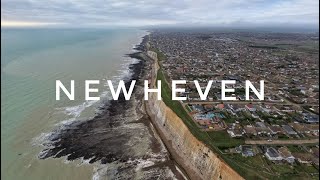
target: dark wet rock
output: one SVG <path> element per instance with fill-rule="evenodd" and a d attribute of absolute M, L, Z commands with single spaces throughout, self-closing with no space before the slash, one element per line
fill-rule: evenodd
<path fill-rule="evenodd" d="M 154 154 L 160 153 L 160 143 L 153 135 L 150 125 L 149 117 L 145 113 L 141 111 L 143 95 L 141 91 L 145 74 L 145 68 L 147 63 L 145 54 L 141 52 L 137 52 L 127 55 L 133 58 L 140 59 L 140 61 L 129 66 L 131 72 L 131 77 L 125 80 L 125 84 L 128 90 L 132 80 L 138 80 L 130 100 L 126 101 L 121 93 L 118 100 L 112 100 L 107 102 L 98 108 L 99 112 L 91 119 L 73 122 L 57 129 L 52 134 L 48 139 L 48 143 L 43 144 L 46 148 L 37 156 L 41 159 L 45 159 L 50 157 L 57 158 L 65 157 L 70 161 L 82 158 L 90 163 L 100 162 L 102 165 L 111 163 L 115 164 L 116 170 L 109 170 L 114 173 L 110 179 L 114 176 L 118 179 L 131 179 L 136 172 L 136 168 L 140 160 L 146 160 L 151 157 L 147 152 L 151 152 Z M 155 170 L 151 173 L 146 173 L 145 179 L 150 179 L 147 177 L 155 173 L 156 177 L 158 173 L 166 171 L 164 166 L 155 167 L 162 171 Z M 140 146 L 145 143 L 147 139 L 139 140 L 143 138 L 147 138 L 149 143 L 147 149 L 143 149 L 144 154 L 139 151 Z M 135 48 L 145 52 L 145 46 L 143 43 Z M 161 162 L 167 154 L 162 155 L 164 156 L 158 158 L 152 157 L 155 161 Z M 174 169 L 173 162 L 169 160 L 170 169 Z M 146 43 L 146 37 L 142 42 Z"/>
<path fill-rule="evenodd" d="M 86 121 L 77 122 L 66 125 L 56 130 L 49 138 L 49 142 L 42 145 L 48 147 L 39 154 L 39 158 L 44 159 L 51 157 L 58 158 L 65 156 L 67 156 L 67 160 L 73 160 L 81 158 L 86 159 L 90 159 L 89 163 L 93 163 L 101 160 L 101 163 L 109 163 L 115 161 L 120 161 L 124 162 L 128 160 L 128 156 L 132 151 L 130 146 L 126 145 L 133 134 L 128 132 L 122 132 L 121 128 L 124 126 L 126 119 L 133 118 L 130 111 L 134 110 L 133 101 L 137 101 L 132 96 L 130 101 L 126 101 L 121 93 L 118 100 L 112 100 L 104 105 L 99 107 L 100 112 L 96 114 L 93 118 Z M 128 88 L 133 80 L 139 80 L 143 75 L 146 61 L 142 60 L 143 56 L 141 52 L 136 52 L 128 55 L 133 58 L 140 59 L 137 63 L 129 65 L 129 68 L 132 73 L 129 79 L 125 80 L 125 86 Z M 145 51 L 145 47 L 146 37 L 143 38 L 143 43 L 135 48 L 141 51 Z M 133 96 L 142 96 L 135 93 L 136 87 L 133 92 Z M 142 118 L 146 118 L 146 116 L 142 116 Z M 137 84 L 141 83 L 137 81 Z"/>

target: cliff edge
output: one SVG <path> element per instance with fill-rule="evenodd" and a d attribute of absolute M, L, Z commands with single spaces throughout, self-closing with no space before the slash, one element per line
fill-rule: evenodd
<path fill-rule="evenodd" d="M 240 175 L 221 159 L 209 148 L 202 142 L 197 139 L 190 131 L 181 118 L 176 115 L 163 101 L 157 99 L 157 93 L 149 93 L 149 99 L 146 103 L 146 109 L 158 132 L 161 136 L 165 144 L 177 163 L 184 168 L 190 179 L 197 179 L 209 180 L 213 179 L 230 180 L 237 180 L 244 179 Z M 157 72 L 159 68 L 156 53 L 148 51 L 147 55 L 155 61 L 151 73 L 152 79 L 151 86 L 155 87 L 155 81 Z"/>

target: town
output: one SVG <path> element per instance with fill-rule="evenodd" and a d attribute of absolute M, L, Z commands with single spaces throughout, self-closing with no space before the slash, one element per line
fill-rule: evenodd
<path fill-rule="evenodd" d="M 317 34 L 279 33 L 255 32 L 216 32 L 204 29 L 196 31 L 154 30 L 149 37 L 149 49 L 151 53 L 156 52 L 160 68 L 157 79 L 166 82 L 162 87 L 172 98 L 176 87 L 185 90 L 177 93 L 178 101 L 173 101 L 162 96 L 165 102 L 178 116 L 182 118 L 195 135 L 215 151 L 232 167 L 242 173 L 246 179 L 266 178 L 287 179 L 294 177 L 313 179 L 319 179 L 319 52 L 319 38 Z M 256 89 L 248 94 L 247 88 L 244 84 L 248 79 Z M 186 82 L 173 87 L 171 83 L 174 79 L 186 80 Z M 220 79 L 230 80 L 237 83 L 222 85 Z M 259 82 L 263 78 L 265 87 L 263 91 L 261 84 L 259 89 Z M 264 98 L 259 97 L 257 89 L 264 92 Z M 212 86 L 208 89 L 208 80 L 212 80 Z M 222 92 L 223 88 L 235 90 Z M 198 80 L 198 86 L 193 81 Z M 204 90 L 206 96 L 201 96 Z M 250 173 L 252 177 L 245 176 Z"/>

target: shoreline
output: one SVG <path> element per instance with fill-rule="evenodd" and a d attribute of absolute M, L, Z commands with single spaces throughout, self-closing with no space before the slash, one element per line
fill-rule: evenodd
<path fill-rule="evenodd" d="M 163 132 L 157 127 L 157 124 L 155 118 L 156 118 L 152 113 L 147 101 L 144 101 L 144 104 L 145 110 L 151 122 L 151 123 L 157 132 L 158 135 L 160 136 L 161 140 L 170 154 L 170 158 L 174 161 L 176 165 L 179 169 L 178 171 L 183 174 L 184 178 L 188 179 L 189 180 L 198 179 L 195 172 L 190 168 L 187 168 L 187 166 L 184 162 L 184 161 L 178 154 L 173 147 L 172 144 L 171 140 L 168 140 L 165 136 Z M 158 65 L 156 60 L 153 59 L 146 55 L 146 61 L 147 59 L 152 62 L 152 67 L 151 71 L 153 71 L 157 72 L 158 68 L 157 70 Z M 151 76 L 151 81 L 154 82 L 157 75 L 157 73 L 156 72 L 155 77 Z M 155 68 L 157 69 L 152 69 Z"/>
<path fill-rule="evenodd" d="M 140 176 L 141 172 L 136 172 L 133 170 L 140 166 L 139 163 L 152 161 L 154 165 L 141 168 L 143 178 L 145 172 L 146 178 L 154 173 L 155 178 L 159 174 L 164 174 L 164 177 L 171 177 L 170 173 L 179 179 L 183 179 L 183 175 L 176 169 L 174 161 L 170 156 L 169 151 L 165 148 L 165 154 L 161 150 L 163 142 L 159 142 L 155 136 L 160 136 L 153 131 L 151 122 L 145 111 L 143 96 L 143 81 L 147 71 L 146 68 L 148 62 L 143 58 L 143 53 L 148 34 L 146 35 L 140 44 L 134 49 L 138 51 L 125 55 L 132 58 L 139 59 L 139 62 L 130 64 L 128 68 L 131 73 L 130 77 L 124 81 L 127 89 L 130 85 L 132 80 L 137 80 L 137 88 L 134 88 L 132 100 L 126 101 L 122 92 L 117 101 L 113 100 L 108 101 L 98 108 L 99 112 L 92 118 L 80 122 L 76 121 L 66 125 L 62 128 L 58 128 L 52 131 L 52 136 L 48 137 L 48 142 L 41 144 L 45 146 L 38 156 L 39 159 L 56 158 L 64 157 L 68 161 L 82 159 L 90 164 L 95 164 L 99 166 L 106 164 L 114 166 L 117 174 L 112 174 L 112 172 L 103 172 L 102 175 L 98 171 L 99 176 L 105 176 L 111 178 L 115 177 Z M 130 146 L 132 140 L 136 145 Z M 137 127 L 139 128 L 128 128 L 127 126 Z M 152 174 L 147 174 L 149 170 Z M 150 148 L 151 154 L 148 153 Z M 157 154 L 155 158 L 153 154 Z"/>
<path fill-rule="evenodd" d="M 151 116 L 151 113 L 149 108 L 147 104 L 147 101 L 143 100 L 142 100 L 145 113 L 146 113 L 150 122 L 150 124 L 154 129 L 159 137 L 162 143 L 165 147 L 168 152 L 169 156 L 169 157 L 174 163 L 177 167 L 175 168 L 179 168 L 177 170 L 181 175 L 182 173 L 183 179 L 191 180 L 189 173 L 186 172 L 185 168 L 183 168 L 181 164 L 183 160 L 180 158 L 172 147 L 170 147 L 169 143 L 170 143 L 165 137 L 161 131 L 157 128 L 154 117 Z M 139 59 L 142 61 L 150 61 L 151 63 L 151 67 L 154 67 L 156 61 L 152 59 L 145 54 L 144 55 L 143 49 L 138 49 L 143 51 L 141 52 L 137 52 L 129 54 L 130 57 Z M 144 43 L 148 43 L 144 41 L 142 41 L 139 47 L 141 48 L 141 47 L 145 48 L 145 45 L 141 44 Z M 192 172 L 191 168 L 187 170 L 190 172 Z M 152 72 L 153 70 L 154 69 L 149 69 L 149 74 L 151 70 Z M 178 157 L 180 159 L 179 162 L 177 161 Z M 196 179 L 196 177 L 192 178 L 195 179 Z M 146 69 L 143 70 L 146 71 Z"/>
<path fill-rule="evenodd" d="M 129 109 L 130 104 L 125 100 L 122 92 L 121 92 L 118 100 L 110 100 L 105 102 L 96 109 L 100 111 L 94 115 L 94 117 L 85 121 L 74 121 L 70 124 L 64 125 L 64 128 L 60 128 L 54 129 L 52 135 L 47 139 L 51 142 L 44 144 L 47 148 L 39 153 L 39 159 L 45 159 L 50 157 L 57 158 L 63 157 L 67 157 L 67 160 L 75 160 L 83 156 L 84 160 L 88 160 L 90 159 L 89 163 L 91 164 L 97 161 L 101 160 L 101 164 L 104 164 L 113 160 L 118 159 L 112 156 L 114 155 L 103 157 L 97 157 L 89 158 L 90 154 L 83 152 L 73 152 L 74 148 L 67 147 L 72 144 L 68 138 L 72 137 L 72 133 L 77 130 L 82 131 L 81 128 L 86 125 L 91 124 L 95 121 L 106 119 L 110 119 L 110 116 L 120 114 L 122 109 L 118 109 L 119 106 L 124 106 Z M 141 60 L 137 63 L 129 63 L 128 69 L 132 74 L 127 78 L 129 79 L 124 80 L 126 89 L 130 86 L 130 82 L 135 79 L 139 81 L 139 77 L 143 71 L 145 63 L 142 59 L 137 56 L 141 52 L 132 52 L 134 53 L 124 54 L 128 57 L 137 59 Z M 142 45 L 145 41 L 145 37 L 144 35 L 142 42 L 137 46 L 133 49 L 140 51 L 142 50 Z M 119 125 L 120 122 L 113 122 L 112 120 L 108 124 L 109 127 L 113 127 Z M 135 96 L 137 89 L 135 88 L 132 93 L 134 97 Z M 83 129 L 83 134 L 85 134 L 87 131 Z M 142 82 L 137 81 L 137 86 Z M 55 147 L 50 149 L 50 145 L 51 146 Z M 129 101 L 132 101 L 136 98 L 131 98 L 133 99 Z M 75 134 L 79 134 L 78 132 Z"/>

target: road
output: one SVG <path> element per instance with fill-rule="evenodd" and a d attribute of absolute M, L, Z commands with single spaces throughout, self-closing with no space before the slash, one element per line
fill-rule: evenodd
<path fill-rule="evenodd" d="M 255 145 L 253 144 L 260 145 L 288 145 L 290 144 L 295 145 L 308 144 L 312 144 L 319 143 L 319 139 L 311 139 L 309 140 L 274 140 L 270 141 L 264 140 L 245 140 L 245 144 L 250 144 Z"/>

